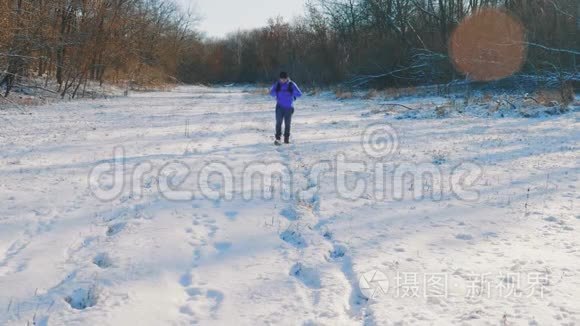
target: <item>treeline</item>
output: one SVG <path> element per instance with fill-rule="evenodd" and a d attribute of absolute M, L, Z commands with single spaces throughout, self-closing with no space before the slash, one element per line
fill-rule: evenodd
<path fill-rule="evenodd" d="M 279 70 L 289 70 L 296 79 L 315 85 L 345 82 L 349 85 L 384 86 L 409 85 L 446 82 L 463 77 L 454 68 L 448 56 L 448 45 L 453 31 L 463 19 L 481 8 L 497 8 L 508 13 L 523 23 L 526 32 L 527 58 L 521 73 L 552 78 L 577 78 L 577 62 L 580 45 L 580 2 L 576 0 L 313 0 L 308 3 L 304 17 L 291 23 L 278 19 L 271 20 L 267 27 L 248 31 L 241 31 L 228 35 L 225 39 L 211 40 L 193 46 L 189 51 L 191 55 L 181 68 L 180 78 L 188 82 L 245 82 L 270 81 Z"/>
<path fill-rule="evenodd" d="M 280 70 L 286 70 L 303 84 L 320 85 L 337 84 L 379 87 L 442 83 L 464 78 L 455 68 L 448 55 L 448 46 L 454 30 L 466 17 L 483 8 L 497 8 L 520 20 L 525 30 L 527 51 L 521 75 L 562 80 L 578 78 L 580 7 L 579 0 L 310 0 L 303 16 L 290 23 L 274 18 L 263 28 L 235 32 L 221 39 L 202 38 L 192 27 L 196 16 L 181 11 L 171 0 L 0 0 L 0 87 L 6 96 L 14 86 L 44 80 L 44 86 L 62 95 L 77 96 L 89 81 L 147 85 L 179 81 L 191 83 L 244 82 L 270 82 Z"/>
<path fill-rule="evenodd" d="M 12 87 L 21 84 L 31 84 L 27 81 L 34 77 L 45 81 L 46 85 L 57 83 L 58 87 L 55 91 L 63 95 L 76 96 L 89 80 L 118 82 L 127 81 L 144 85 L 174 80 L 184 56 L 184 51 L 195 36 L 191 29 L 192 17 L 184 13 L 171 1 L 155 0 L 0 0 L 0 85 L 5 87 L 4 96 L 8 95 Z"/>

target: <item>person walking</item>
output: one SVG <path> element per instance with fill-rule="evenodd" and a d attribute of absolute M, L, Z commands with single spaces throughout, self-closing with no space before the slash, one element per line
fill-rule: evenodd
<path fill-rule="evenodd" d="M 298 98 L 302 96 L 302 92 L 295 82 L 291 81 L 287 72 L 281 72 L 279 76 L 279 80 L 273 85 L 270 91 L 270 95 L 276 98 L 277 102 L 276 109 L 276 115 L 275 144 L 280 145 L 282 133 L 282 125 L 284 122 L 284 144 L 290 144 L 290 139 L 292 116 L 295 110 L 294 107 L 294 101 Z"/>

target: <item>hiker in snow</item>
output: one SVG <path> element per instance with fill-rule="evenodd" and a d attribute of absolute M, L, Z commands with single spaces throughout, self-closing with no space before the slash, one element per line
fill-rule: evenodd
<path fill-rule="evenodd" d="M 277 81 L 271 88 L 270 94 L 277 99 L 276 112 L 276 133 L 275 135 L 276 139 L 275 144 L 279 145 L 282 134 L 282 123 L 284 122 L 285 126 L 284 133 L 284 143 L 288 144 L 289 142 L 291 127 L 291 121 L 294 111 L 293 102 L 298 98 L 302 96 L 302 92 L 294 82 L 289 79 L 288 73 L 281 71 L 279 81 Z"/>

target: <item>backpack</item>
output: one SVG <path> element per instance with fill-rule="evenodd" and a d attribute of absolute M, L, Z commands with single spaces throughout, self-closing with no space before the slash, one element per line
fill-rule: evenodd
<path fill-rule="evenodd" d="M 292 96 L 294 91 L 293 83 L 292 81 L 289 81 L 288 87 L 288 91 L 289 91 Z M 276 93 L 279 93 L 281 90 L 281 83 L 279 82 L 277 82 L 276 89 Z"/>

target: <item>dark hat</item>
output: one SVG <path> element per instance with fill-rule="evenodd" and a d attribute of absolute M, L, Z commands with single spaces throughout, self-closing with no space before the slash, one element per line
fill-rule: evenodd
<path fill-rule="evenodd" d="M 288 73 L 286 72 L 281 72 L 279 76 L 281 79 L 285 79 L 288 78 Z"/>

